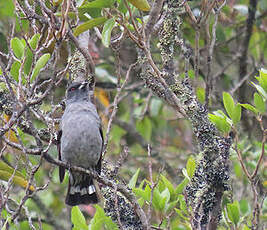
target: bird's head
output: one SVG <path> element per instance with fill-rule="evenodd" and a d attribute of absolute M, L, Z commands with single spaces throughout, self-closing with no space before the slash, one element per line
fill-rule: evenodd
<path fill-rule="evenodd" d="M 86 100 L 90 100 L 90 97 L 93 91 L 90 87 L 88 82 L 86 81 L 82 82 L 73 82 L 68 88 L 66 94 L 66 99 L 67 104 L 72 102 L 76 102 Z"/>

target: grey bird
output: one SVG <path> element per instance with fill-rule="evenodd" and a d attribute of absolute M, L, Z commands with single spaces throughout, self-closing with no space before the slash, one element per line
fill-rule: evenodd
<path fill-rule="evenodd" d="M 71 170 L 71 166 L 78 166 L 87 169 L 95 169 L 100 175 L 101 167 L 101 162 L 103 146 L 103 135 L 101 127 L 101 121 L 97 112 L 95 105 L 92 103 L 90 95 L 93 92 L 88 82 L 73 82 L 68 88 L 66 94 L 66 108 L 61 120 L 61 129 L 58 134 L 58 145 L 59 159 L 69 164 L 70 165 L 69 176 L 69 184 L 67 193 L 65 203 L 71 206 L 82 204 L 98 203 L 99 198 L 94 180 L 86 174 Z M 60 182 L 64 180 L 65 170 L 63 167 L 59 167 L 59 174 Z"/>

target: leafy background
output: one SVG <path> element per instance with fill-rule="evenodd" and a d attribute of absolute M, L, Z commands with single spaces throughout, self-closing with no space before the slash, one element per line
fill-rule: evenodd
<path fill-rule="evenodd" d="M 190 224 L 191 209 L 186 204 L 183 191 L 193 176 L 198 159 L 199 150 L 190 124 L 185 118 L 147 88 L 140 77 L 140 67 L 134 68 L 130 74 L 130 79 L 118 95 L 117 83 L 123 84 L 129 65 L 136 62 L 138 54 L 135 43 L 126 34 L 127 30 L 134 34 L 135 26 L 139 28 L 145 23 L 153 1 L 139 0 L 112 0 L 76 1 L 76 7 L 70 7 L 68 14 L 64 16 L 66 1 L 18 1 L 15 6 L 12 0 L 0 1 L 1 100 L 2 126 L 8 122 L 12 113 L 6 108 L 9 100 L 6 96 L 7 86 L 5 75 L 9 78 L 16 96 L 22 101 L 31 98 L 25 93 L 35 84 L 40 86 L 36 92 L 36 98 L 45 91 L 46 81 L 66 67 L 75 50 L 75 45 L 67 39 L 63 31 L 70 26 L 75 37 L 90 29 L 89 51 L 95 64 L 96 82 L 95 94 L 97 107 L 102 120 L 105 134 L 108 134 L 105 161 L 112 165 L 116 165 L 120 162 L 118 177 L 133 190 L 142 208 L 146 213 L 155 229 L 191 229 Z M 216 19 L 213 10 L 207 15 L 207 22 L 197 29 L 188 12 L 182 6 L 179 17 L 181 21 L 180 35 L 194 52 L 199 48 L 199 57 L 193 56 L 187 73 L 184 58 L 180 47 L 174 47 L 175 60 L 175 68 L 181 79 L 188 77 L 201 104 L 207 102 L 209 110 L 209 117 L 224 137 L 234 134 L 234 141 L 231 152 L 231 190 L 224 195 L 222 205 L 223 211 L 219 229 L 251 229 L 255 215 L 255 209 L 259 209 L 258 229 L 265 229 L 267 219 L 266 180 L 266 149 L 264 145 L 266 133 L 266 119 L 267 79 L 266 65 L 267 47 L 266 33 L 267 29 L 267 3 L 263 0 L 256 1 L 255 16 L 250 33 L 248 27 L 253 1 L 231 0 L 221 9 L 215 32 L 216 37 L 212 59 L 212 74 L 213 90 L 207 99 L 205 88 L 209 71 L 207 62 L 212 36 L 211 32 Z M 0 177 L 1 229 L 69 229 L 72 221 L 74 229 L 118 229 L 120 224 L 106 215 L 101 204 L 94 206 L 66 207 L 64 201 L 67 185 L 67 179 L 60 185 L 58 177 L 58 168 L 37 156 L 26 154 L 25 150 L 16 148 L 16 144 L 30 148 L 36 145 L 37 140 L 17 123 L 5 133 L 1 145 Z M 56 132 L 62 109 L 58 105 L 63 99 L 69 77 L 66 70 L 58 83 L 28 114 L 35 130 L 42 130 L 48 128 L 50 132 Z M 24 17 L 26 2 L 30 4 L 37 15 L 46 16 L 40 2 L 44 3 L 62 24 L 66 16 L 69 24 L 56 35 L 36 21 Z M 150 52 L 156 64 L 160 65 L 159 39 L 156 32 L 152 35 Z M 194 1 L 187 3 L 196 19 L 207 1 Z M 117 95 L 119 101 L 117 111 L 108 132 L 112 107 Z M 43 144 L 48 147 L 48 153 L 57 159 L 56 146 L 47 142 Z M 54 119 L 51 124 L 42 116 Z M 118 48 L 115 43 L 123 36 Z M 30 191 L 35 191 L 29 200 Z M 197 61 L 199 71 L 195 71 Z M 75 25 L 79 17 L 80 23 Z M 132 22 L 130 12 L 134 18 Z"/>

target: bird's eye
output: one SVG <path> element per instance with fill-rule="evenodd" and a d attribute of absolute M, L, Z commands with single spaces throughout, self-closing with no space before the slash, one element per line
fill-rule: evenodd
<path fill-rule="evenodd" d="M 75 91 L 76 89 L 77 88 L 74 87 L 70 88 L 69 92 L 70 91 Z"/>

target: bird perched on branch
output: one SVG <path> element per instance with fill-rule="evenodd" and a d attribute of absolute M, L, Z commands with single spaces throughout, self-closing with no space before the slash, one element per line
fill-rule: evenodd
<path fill-rule="evenodd" d="M 91 98 L 93 91 L 88 82 L 73 82 L 68 88 L 66 94 L 66 108 L 61 120 L 61 129 L 58 135 L 58 143 L 59 159 L 69 164 L 70 165 L 68 190 L 65 203 L 71 206 L 82 204 L 86 204 L 97 203 L 99 199 L 94 181 L 91 177 L 86 174 L 72 170 L 70 166 L 78 166 L 87 169 L 95 169 L 100 175 L 101 167 L 101 163 L 103 144 L 103 135 L 101 127 L 101 122 L 94 104 L 92 103 Z M 63 167 L 59 167 L 59 174 L 60 182 L 64 180 L 65 170 Z"/>

